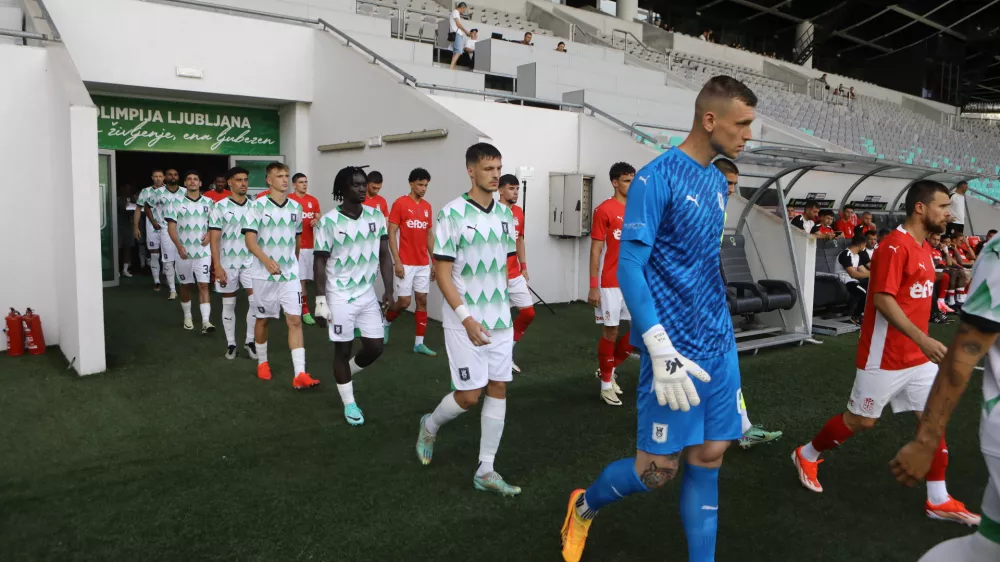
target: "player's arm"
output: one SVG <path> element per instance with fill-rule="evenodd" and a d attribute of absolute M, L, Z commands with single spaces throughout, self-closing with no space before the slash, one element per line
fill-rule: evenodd
<path fill-rule="evenodd" d="M 900 307 L 893 294 L 882 292 L 876 292 L 873 297 L 875 307 L 890 324 L 908 338 L 919 346 L 927 358 L 935 363 L 939 363 L 944 357 L 947 350 L 945 345 L 926 334 L 912 322 Z"/>
<path fill-rule="evenodd" d="M 394 289 L 392 280 L 393 278 L 393 264 L 389 241 L 390 237 L 386 231 L 380 238 L 379 257 L 379 265 L 384 287 L 383 302 L 390 303 L 395 301 L 393 293 Z"/>
<path fill-rule="evenodd" d="M 161 228 L 160 224 L 153 218 L 152 208 L 148 202 L 144 205 L 144 211 L 146 215 L 147 219 L 153 226 L 156 231 L 160 230 Z"/>
<path fill-rule="evenodd" d="M 398 242 L 399 225 L 390 221 L 387 226 L 388 238 L 388 242 L 394 265 L 394 272 L 395 276 L 401 279 L 404 277 L 405 271 L 399 255 Z"/>
<path fill-rule="evenodd" d="M 589 281 L 588 304 L 596 309 L 601 307 L 600 299 L 599 286 L 600 272 L 600 258 L 604 247 L 607 230 L 607 223 L 604 212 L 599 208 L 598 212 L 594 215 L 591 232 L 591 243 L 589 259 Z"/>
<path fill-rule="evenodd" d="M 227 283 L 227 277 L 224 269 L 221 264 L 221 240 L 223 221 L 221 210 L 217 205 L 211 209 L 209 217 L 209 238 L 211 258 L 217 281 L 223 284 Z"/>
<path fill-rule="evenodd" d="M 168 218 L 164 218 L 168 224 L 168 234 L 178 251 L 178 256 L 182 259 L 187 259 L 187 253 L 180 241 L 175 220 Z"/>
<path fill-rule="evenodd" d="M 330 254 L 334 246 L 334 238 L 328 223 L 331 222 L 322 217 L 314 224 L 313 277 L 316 294 L 315 299 L 315 318 L 320 327 L 326 327 L 328 322 L 333 317 L 327 305 L 326 293 L 327 281 L 327 266 Z"/>
<path fill-rule="evenodd" d="M 516 255 L 522 271 L 522 275 L 526 281 L 529 279 L 526 269 L 526 253 L 523 235 L 517 237 L 516 246 Z"/>
<path fill-rule="evenodd" d="M 471 315 L 455 285 L 452 276 L 454 263 L 461 240 L 461 236 L 454 224 L 454 219 L 446 216 L 441 212 L 434 230 L 435 240 L 434 250 L 436 277 L 437 284 L 445 300 L 452 309 L 465 328 L 470 341 L 476 346 L 482 346 L 490 343 L 489 334 L 479 321 Z"/>
<path fill-rule="evenodd" d="M 141 236 L 139 224 L 140 224 L 140 218 L 143 212 L 145 205 L 145 197 L 143 192 L 141 192 L 136 202 L 136 207 L 133 212 L 133 236 L 135 240 L 139 240 Z"/>

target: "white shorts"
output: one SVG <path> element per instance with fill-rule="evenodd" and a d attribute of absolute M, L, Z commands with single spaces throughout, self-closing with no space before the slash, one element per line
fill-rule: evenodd
<path fill-rule="evenodd" d="M 483 346 L 475 346 L 469 339 L 465 329 L 449 329 L 444 329 L 446 350 L 448 357 L 452 382 L 457 390 L 472 390 L 485 387 L 489 381 L 510 382 L 512 378 L 513 329 L 509 329 L 490 331 L 490 344 Z"/>
<path fill-rule="evenodd" d="M 382 311 L 374 290 L 370 290 L 364 295 L 352 302 L 330 301 L 329 305 L 332 316 L 329 326 L 329 337 L 332 342 L 345 342 L 352 341 L 355 337 L 355 328 L 359 329 L 362 337 L 383 339 L 384 335 L 384 328 Z M 333 294 L 329 289 L 327 294 Z"/>
<path fill-rule="evenodd" d="M 609 327 L 615 327 L 619 325 L 621 321 L 630 321 L 630 314 L 619 287 L 611 288 L 599 288 L 600 293 L 601 309 L 595 309 L 595 318 L 597 324 L 602 324 Z"/>
<path fill-rule="evenodd" d="M 512 306 L 519 308 L 524 308 L 533 306 L 534 302 L 531 294 L 528 288 L 527 282 L 523 276 L 521 275 L 508 280 L 508 292 L 510 300 Z"/>
<path fill-rule="evenodd" d="M 226 295 L 235 293 L 241 287 L 252 291 L 253 287 L 253 281 L 251 277 L 249 268 L 236 269 L 228 268 L 224 271 L 226 272 L 227 282 L 223 285 L 217 279 L 215 282 L 215 289 L 217 293 L 226 294 Z"/>
<path fill-rule="evenodd" d="M 938 370 L 937 365 L 929 362 L 911 368 L 893 371 L 877 369 L 866 370 L 858 368 L 847 410 L 856 415 L 868 418 L 880 418 L 885 405 L 891 405 L 893 413 L 912 411 L 922 411 L 925 405 Z"/>
<path fill-rule="evenodd" d="M 299 268 L 299 280 L 313 280 L 314 278 L 313 268 L 314 262 L 313 249 L 300 249 L 298 260 Z"/>
<path fill-rule="evenodd" d="M 287 315 L 296 316 L 301 316 L 302 312 L 301 295 L 301 285 L 298 279 L 287 281 L 271 281 L 264 279 L 253 279 L 254 304 L 256 308 L 255 314 L 257 318 L 278 318 L 282 309 Z"/>
<path fill-rule="evenodd" d="M 981 510 L 983 515 L 988 517 L 994 521 L 1000 521 L 1000 457 L 984 454 L 984 456 L 989 476 L 988 484 L 981 504 Z"/>
<path fill-rule="evenodd" d="M 176 259 L 176 276 L 180 284 L 207 283 L 210 281 L 211 256 L 206 256 L 201 258 L 185 259 Z"/>
<path fill-rule="evenodd" d="M 160 232 L 154 229 L 151 223 L 152 221 L 147 220 L 145 224 L 145 238 L 146 248 L 151 251 L 156 251 L 160 249 L 161 245 Z"/>
<path fill-rule="evenodd" d="M 394 276 L 394 297 L 410 297 L 414 293 L 420 293 L 427 294 L 429 290 L 430 265 L 418 266 L 410 266 L 404 264 L 404 277 L 401 279 Z"/>
<path fill-rule="evenodd" d="M 163 226 L 158 232 L 160 239 L 161 258 L 163 262 L 168 262 L 179 261 L 176 247 L 170 238 L 168 230 L 166 226 Z"/>

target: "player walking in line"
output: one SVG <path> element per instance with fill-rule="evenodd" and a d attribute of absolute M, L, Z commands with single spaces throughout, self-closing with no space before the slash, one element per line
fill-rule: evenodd
<path fill-rule="evenodd" d="M 846 411 L 830 418 L 812 441 L 796 449 L 791 456 L 803 486 L 814 492 L 823 492 L 817 473 L 821 453 L 839 446 L 857 433 L 874 428 L 886 405 L 891 405 L 893 413 L 912 411 L 920 418 L 937 372 L 937 364 L 943 359 L 947 348 L 927 334 L 934 294 L 935 270 L 926 238 L 931 232 L 944 233 L 950 215 L 947 187 L 935 181 L 923 180 L 915 183 L 908 190 L 905 201 L 906 220 L 881 242 L 871 261 L 868 294 L 856 358 L 856 377 Z M 948 494 L 945 477 L 948 460 L 948 449 L 943 435 L 936 445 L 934 460 L 928 475 L 925 511 L 929 518 L 977 525 L 980 518 Z"/>
<path fill-rule="evenodd" d="M 720 271 L 720 246 L 716 238 L 723 229 L 727 187 L 725 177 L 710 161 L 720 154 L 734 159 L 750 138 L 757 97 L 744 84 L 728 76 L 715 76 L 704 85 L 696 99 L 692 131 L 680 146 L 656 158 L 637 173 L 630 187 L 622 228 L 618 279 L 636 331 L 631 341 L 640 349 L 641 363 L 638 391 L 637 455 L 610 463 L 587 490 L 578 489 L 571 493 L 562 530 L 563 559 L 570 562 L 580 561 L 591 522 L 600 509 L 627 496 L 663 487 L 677 475 L 683 460 L 684 467 L 680 495 L 680 513 L 691 562 L 714 561 L 719 509 L 718 478 L 723 456 L 731 441 L 740 437 L 739 397 L 740 375 L 734 334 Z"/>
<path fill-rule="evenodd" d="M 630 315 L 619 286 L 617 273 L 623 220 L 629 187 L 635 175 L 635 169 L 627 163 L 619 162 L 612 166 L 609 173 L 614 194 L 598 206 L 593 213 L 589 267 L 590 275 L 590 288 L 587 302 L 594 307 L 597 324 L 602 325 L 602 336 L 598 343 L 599 378 L 601 382 L 600 399 L 612 406 L 621 406 L 623 402 L 617 397 L 623 392 L 616 382 L 614 374 L 615 368 L 629 356 L 633 349 L 627 330 L 619 340 L 618 329 L 620 322 L 630 320 Z"/>
<path fill-rule="evenodd" d="M 209 289 L 210 268 L 212 259 L 209 244 L 209 218 L 214 203 L 200 193 L 201 182 L 198 172 L 191 169 L 184 176 L 185 195 L 182 199 L 172 201 L 164 210 L 164 218 L 168 225 L 168 234 L 177 252 L 177 276 L 180 282 L 180 299 L 184 317 L 183 327 L 187 330 L 193 330 L 191 306 L 191 286 L 197 284 L 203 335 L 216 329 L 210 321 L 211 307 Z"/>
<path fill-rule="evenodd" d="M 386 200 L 378 194 L 382 187 L 383 181 L 383 177 L 381 173 L 377 171 L 373 171 L 367 174 L 367 180 L 366 195 L 362 205 L 369 207 L 378 208 L 387 219 L 389 215 L 389 209 Z"/>
<path fill-rule="evenodd" d="M 308 179 L 305 174 L 297 173 L 292 177 L 293 192 L 288 196 L 301 205 L 303 212 L 302 233 L 300 241 L 299 260 L 299 276 L 301 280 L 302 310 L 302 321 L 308 325 L 315 325 L 315 321 L 310 313 L 308 305 L 307 281 L 313 281 L 313 268 L 314 228 L 321 216 L 319 201 L 313 196 L 308 194 Z"/>
<path fill-rule="evenodd" d="M 299 270 L 297 257 L 302 226 L 302 206 L 288 197 L 289 183 L 289 168 L 281 162 L 273 162 L 266 167 L 266 181 L 269 188 L 268 195 L 253 201 L 246 215 L 243 229 L 247 248 L 254 257 L 251 268 L 255 309 L 255 345 L 258 362 L 257 377 L 263 380 L 271 380 L 271 374 L 267 356 L 269 319 L 278 317 L 283 309 L 288 329 L 288 343 L 292 357 L 295 389 L 304 389 L 318 385 L 320 381 L 311 377 L 306 371 L 301 318 L 301 287 L 297 275 Z"/>
<path fill-rule="evenodd" d="M 414 353 L 432 356 L 438 355 L 424 344 L 428 316 L 426 311 L 429 283 L 434 280 L 435 273 L 431 266 L 429 251 L 433 246 L 433 223 L 431 206 L 424 198 L 431 176 L 424 168 L 416 168 L 409 173 L 410 193 L 399 198 L 393 203 L 388 220 L 389 243 L 394 262 L 395 283 L 394 294 L 397 300 L 386 313 L 385 338 L 388 342 L 389 325 L 410 305 L 412 295 L 416 299 Z"/>
<path fill-rule="evenodd" d="M 137 197 L 136 206 L 133 217 L 133 235 L 136 241 L 142 238 L 140 230 L 140 218 L 143 213 L 150 213 L 151 202 L 157 198 L 164 187 L 164 174 L 162 170 L 154 169 L 151 176 L 153 184 L 142 189 Z M 154 284 L 154 291 L 159 291 L 161 287 L 160 278 L 160 245 L 159 224 L 154 224 L 153 218 L 147 218 L 145 225 L 145 234 L 146 248 L 150 255 L 149 262 Z"/>
<path fill-rule="evenodd" d="M 513 335 L 508 294 L 507 257 L 516 255 L 513 216 L 509 208 L 493 201 L 493 193 L 498 190 L 502 164 L 500 151 L 488 143 L 477 143 L 466 151 L 466 163 L 471 185 L 469 192 L 449 202 L 439 212 L 434 232 L 437 281 L 445 300 L 442 309 L 443 327 L 452 383 L 457 390 L 445 396 L 433 412 L 421 418 L 416 450 L 420 462 L 427 466 L 432 460 L 434 443 L 441 426 L 453 420 L 477 403 L 485 387 L 486 395 L 481 414 L 481 435 L 478 466 L 473 481 L 475 489 L 510 496 L 520 494 L 521 488 L 506 483 L 493 467 L 504 428 L 506 408 L 506 384 L 513 379 L 511 370 Z"/>
<path fill-rule="evenodd" d="M 902 448 L 891 463 L 893 473 L 900 482 L 913 487 L 931 471 L 938 453 L 938 445 L 944 437 L 946 426 L 968 383 L 975 366 L 987 355 L 987 359 L 983 382 L 983 401 L 980 429 L 981 448 L 989 474 L 988 484 L 982 501 L 982 518 L 977 534 L 942 542 L 921 558 L 920 562 L 994 562 L 1000 559 L 1000 406 L 1000 345 L 997 338 L 1000 333 L 1000 309 L 994 296 L 1000 293 L 1000 245 L 995 238 L 987 243 L 975 265 L 968 299 L 960 313 L 962 322 L 940 366 L 922 415 L 915 440 Z"/>
<path fill-rule="evenodd" d="M 751 424 L 743 395 L 741 393 L 739 409 L 741 415 L 742 433 L 738 443 L 741 448 L 748 449 L 754 446 L 775 441 L 784 435 L 781 431 L 766 431 L 762 425 Z M 726 178 L 728 195 L 732 195 L 737 190 L 739 179 L 739 170 L 735 163 L 726 158 L 717 158 L 712 164 L 721 171 Z"/>
<path fill-rule="evenodd" d="M 170 168 L 165 172 L 165 188 L 152 193 L 145 206 L 148 221 L 152 222 L 160 238 L 160 256 L 162 260 L 163 273 L 166 278 L 169 291 L 168 300 L 173 300 L 177 298 L 175 273 L 175 263 L 177 259 L 176 248 L 167 228 L 163 228 L 165 224 L 164 214 L 166 210 L 183 199 L 186 193 L 186 189 L 181 189 L 179 185 L 180 178 L 177 170 Z"/>
<path fill-rule="evenodd" d="M 523 238 L 524 226 L 524 213 L 521 207 L 516 205 L 519 197 L 520 183 L 516 176 L 510 174 L 502 175 L 499 181 L 499 202 L 510 209 L 514 219 L 514 236 L 516 240 L 516 255 L 508 257 L 507 263 L 508 283 L 508 292 L 511 304 L 519 309 L 518 316 L 513 322 L 513 340 L 515 347 L 535 317 L 532 297 L 528 288 L 528 275 L 526 264 L 525 242 Z M 511 365 L 513 373 L 520 373 L 521 369 L 512 361 Z"/>
<path fill-rule="evenodd" d="M 235 359 L 237 352 L 235 336 L 236 320 L 236 291 L 242 286 L 247 295 L 246 334 L 244 347 L 251 359 L 257 358 L 254 340 L 254 299 L 250 269 L 254 258 L 247 249 L 242 231 L 245 218 L 251 204 L 247 197 L 249 172 L 242 167 L 234 167 L 228 171 L 225 177 L 229 195 L 215 204 L 212 210 L 209 224 L 212 260 L 216 278 L 215 290 L 222 295 L 223 317 L 223 326 L 227 341 L 226 359 Z"/>
<path fill-rule="evenodd" d="M 362 168 L 348 167 L 339 171 L 334 182 L 333 199 L 342 203 L 319 219 L 316 230 L 315 265 L 317 322 L 323 327 L 329 326 L 329 337 L 334 345 L 333 372 L 344 407 L 345 420 L 354 427 L 364 424 L 364 415 L 354 398 L 353 376 L 370 365 L 382 354 L 384 333 L 382 312 L 374 287 L 378 272 L 382 272 L 385 302 L 392 302 L 392 263 L 385 217 L 379 209 L 363 205 L 367 187 L 367 178 Z M 351 359 L 352 346 L 356 328 L 361 332 L 361 351 Z"/>

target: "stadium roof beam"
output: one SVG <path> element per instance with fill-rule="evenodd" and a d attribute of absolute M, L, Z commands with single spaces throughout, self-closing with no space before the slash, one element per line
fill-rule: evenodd
<path fill-rule="evenodd" d="M 952 26 L 956 25 L 965 19 L 960 20 L 951 26 L 945 26 L 916 13 L 910 11 L 903 8 L 898 5 L 891 5 L 890 9 L 913 20 L 924 24 L 937 30 L 948 34 L 963 41 L 967 41 L 967 37 L 963 34 L 953 30 Z M 989 6 L 984 6 L 982 9 Z M 971 15 L 965 18 L 971 17 Z"/>

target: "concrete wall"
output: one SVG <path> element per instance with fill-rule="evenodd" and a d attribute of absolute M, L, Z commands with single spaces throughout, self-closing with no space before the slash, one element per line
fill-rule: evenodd
<path fill-rule="evenodd" d="M 808 79 L 804 74 L 794 71 L 787 66 L 775 64 L 769 61 L 763 61 L 763 74 L 768 77 L 788 83 L 793 85 L 793 92 L 800 94 L 806 94 Z"/>
<path fill-rule="evenodd" d="M 0 29 L 15 30 L 23 30 L 22 19 L 22 12 L 18 4 L 17 0 L 0 0 Z M 0 44 L 19 44 L 21 40 L 11 37 L 0 37 Z"/>
<path fill-rule="evenodd" d="M 592 28 L 600 30 L 606 35 L 611 36 L 614 29 L 622 30 L 631 32 L 636 38 L 641 38 L 643 33 L 642 22 L 626 21 L 604 13 L 570 7 L 568 6 L 559 5 L 555 6 L 554 13 L 583 22 Z"/>
<path fill-rule="evenodd" d="M 624 65 L 624 52 L 577 43 L 567 43 L 567 53 L 555 52 L 555 45 L 543 46 L 536 41 L 534 46 L 527 46 L 500 40 L 482 39 L 476 43 L 476 70 L 484 72 L 516 75 L 518 65 L 535 62 L 550 66 L 584 68 L 591 62 L 595 68 L 608 68 L 604 64 Z M 480 31 L 481 38 L 490 36 Z"/>
<path fill-rule="evenodd" d="M 954 115 L 957 113 L 956 108 L 948 105 L 904 95 L 901 101 L 902 108 L 909 110 L 928 118 L 934 122 L 941 125 L 947 126 L 948 122 L 947 115 Z"/>

